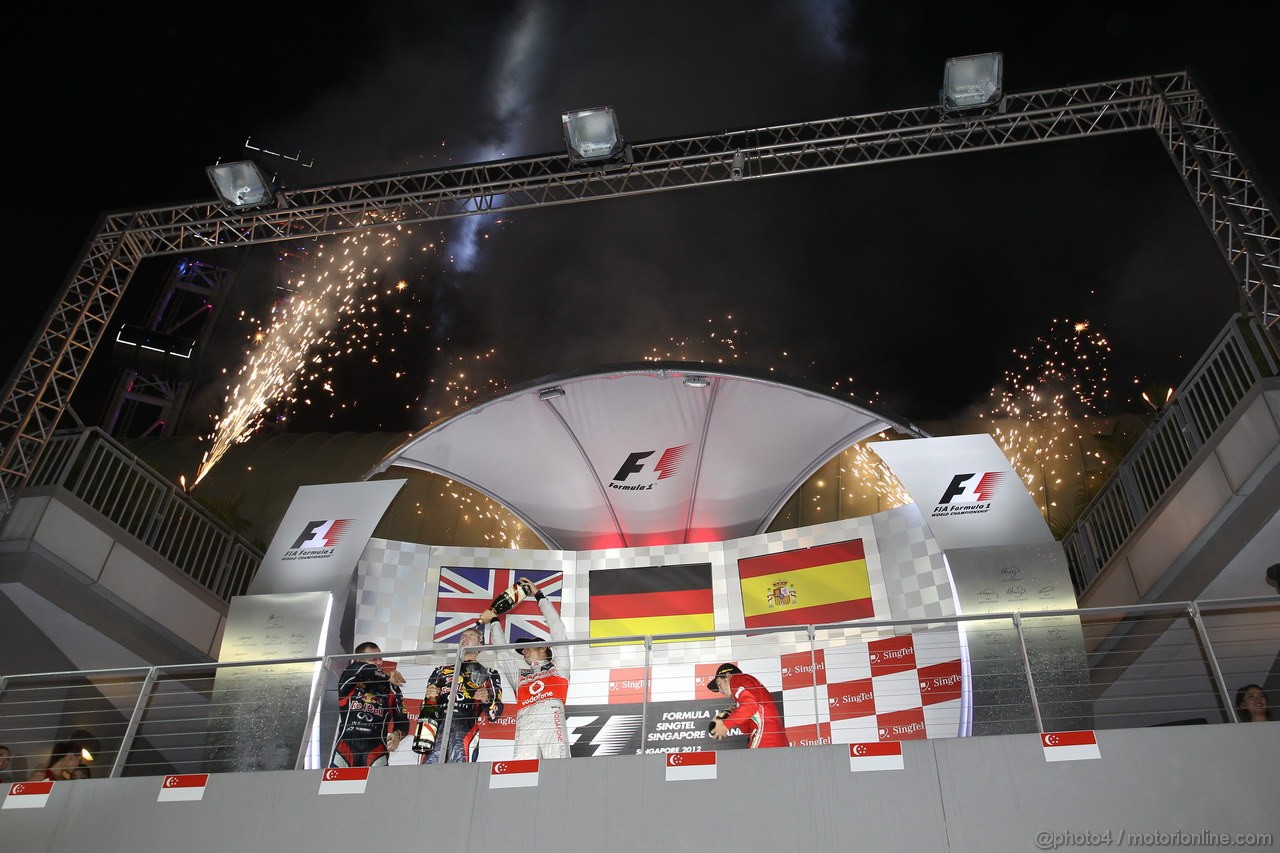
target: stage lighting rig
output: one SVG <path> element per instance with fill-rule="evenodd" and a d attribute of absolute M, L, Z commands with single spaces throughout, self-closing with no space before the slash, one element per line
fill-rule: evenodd
<path fill-rule="evenodd" d="M 562 114 L 562 122 L 565 141 L 571 163 L 576 166 L 606 163 L 625 155 L 626 147 L 613 109 L 608 107 L 570 111 Z"/>
<path fill-rule="evenodd" d="M 207 167 L 207 174 L 224 206 L 231 211 L 252 210 L 270 205 L 274 199 L 274 191 L 269 180 L 264 176 L 256 163 L 250 160 L 245 160 L 226 163 L 220 163 Z"/>
<path fill-rule="evenodd" d="M 1003 53 L 996 52 L 951 58 L 945 63 L 943 87 L 941 91 L 941 107 L 945 115 L 986 109 L 994 106 L 1001 109 L 1004 96 L 1003 85 Z"/>

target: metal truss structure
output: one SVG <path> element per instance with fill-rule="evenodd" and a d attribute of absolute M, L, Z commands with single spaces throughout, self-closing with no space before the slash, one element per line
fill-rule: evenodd
<path fill-rule="evenodd" d="M 413 223 L 897 161 L 1140 130 L 1157 131 L 1272 345 L 1280 349 L 1280 226 L 1194 80 L 1184 72 L 1007 95 L 999 109 L 948 116 L 935 106 L 631 144 L 625 161 L 587 169 L 571 167 L 566 153 L 528 157 L 281 192 L 273 209 L 230 213 L 213 202 L 109 214 L 101 219 L 41 329 L 6 386 L 0 408 L 0 498 L 10 498 L 25 484 L 58 422 L 139 263 L 147 257 L 302 238 L 376 228 L 392 220 Z"/>
<path fill-rule="evenodd" d="M 147 329 L 165 334 L 189 336 L 197 341 L 198 351 L 207 348 L 218 314 L 235 282 L 237 270 L 193 258 L 182 258 L 172 269 L 163 286 L 163 291 L 149 319 Z M 177 424 L 194 382 L 143 368 L 135 368 L 127 371 L 117 386 L 110 402 L 110 414 L 104 426 L 108 434 L 117 438 L 145 435 L 165 435 Z"/>

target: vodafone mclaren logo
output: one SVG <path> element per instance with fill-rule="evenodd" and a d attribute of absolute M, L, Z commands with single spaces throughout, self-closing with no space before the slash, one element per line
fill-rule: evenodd
<path fill-rule="evenodd" d="M 656 450 L 631 452 L 615 474 L 608 486 L 613 489 L 628 491 L 652 490 L 657 482 L 674 476 L 678 472 L 690 444 L 668 447 L 658 458 L 656 462 L 649 462 L 650 458 L 657 454 Z M 632 475 L 637 475 L 635 480 L 631 480 Z"/>
<path fill-rule="evenodd" d="M 295 560 L 325 558 L 332 556 L 336 552 L 336 547 L 354 520 L 350 519 L 324 519 L 309 522 L 304 526 L 292 544 L 282 556 L 281 560 Z"/>
<path fill-rule="evenodd" d="M 945 517 L 985 513 L 991 509 L 992 502 L 1008 476 L 1006 472 L 976 472 L 955 474 L 932 511 L 931 517 Z"/>

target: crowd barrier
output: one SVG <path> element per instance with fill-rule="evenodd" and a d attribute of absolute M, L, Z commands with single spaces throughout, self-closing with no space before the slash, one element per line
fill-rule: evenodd
<path fill-rule="evenodd" d="M 705 736 L 707 720 L 729 701 L 704 687 L 717 664 L 731 661 L 760 678 L 779 700 L 792 746 L 983 734 L 975 720 L 1000 720 L 1000 733 L 1061 731 L 1066 720 L 1074 727 L 1100 729 L 1235 722 L 1235 691 L 1246 683 L 1264 683 L 1280 651 L 1280 599 L 1269 597 L 1070 610 L 678 635 L 580 639 L 548 645 L 572 673 L 568 709 L 573 757 L 742 746 L 742 737 L 716 743 Z M 10 747 L 18 775 L 43 769 L 54 743 L 72 741 L 89 748 L 94 778 L 321 767 L 328 764 L 337 718 L 336 677 L 357 654 L 228 664 L 213 663 L 0 676 L 0 744 Z M 463 650 L 454 645 L 383 653 L 407 679 L 402 692 L 413 711 L 434 667 L 458 663 Z M 514 687 L 505 685 L 508 713 L 480 730 L 481 761 L 510 756 Z M 484 646 L 480 662 L 518 664 L 514 646 Z M 1037 653 L 1057 631 L 1073 654 Z M 392 764 L 418 763 L 407 739 L 392 756 Z M 450 704 L 437 742 L 443 744 L 456 720 Z"/>

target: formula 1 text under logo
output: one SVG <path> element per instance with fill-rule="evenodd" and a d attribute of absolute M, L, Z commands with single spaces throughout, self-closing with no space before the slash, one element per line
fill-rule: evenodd
<path fill-rule="evenodd" d="M 940 517 L 984 513 L 989 511 L 994 498 L 1007 476 L 1003 471 L 955 474 L 932 511 L 931 517 Z"/>

